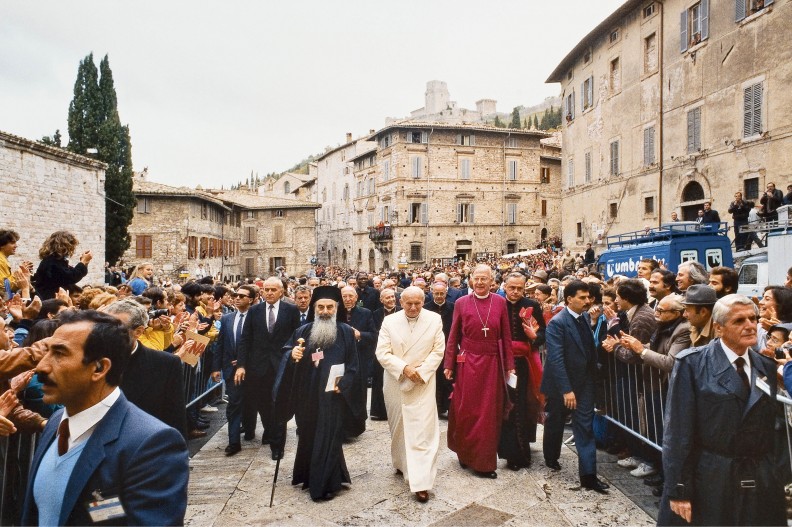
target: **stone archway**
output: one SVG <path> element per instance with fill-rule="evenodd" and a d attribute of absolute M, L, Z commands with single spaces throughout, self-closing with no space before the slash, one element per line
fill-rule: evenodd
<path fill-rule="evenodd" d="M 691 181 L 686 184 L 682 190 L 680 204 L 681 213 L 683 221 L 696 221 L 698 211 L 701 207 L 702 202 L 706 199 L 704 188 L 698 181 Z"/>
<path fill-rule="evenodd" d="M 369 273 L 370 272 L 375 272 L 375 253 L 374 249 L 370 249 L 368 256 Z"/>
<path fill-rule="evenodd" d="M 547 228 L 543 228 L 541 231 L 540 238 L 541 236 L 541 241 L 546 241 L 548 236 L 548 232 Z"/>

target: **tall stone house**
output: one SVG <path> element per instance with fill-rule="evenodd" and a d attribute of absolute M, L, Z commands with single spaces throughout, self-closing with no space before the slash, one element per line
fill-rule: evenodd
<path fill-rule="evenodd" d="M 39 262 L 38 251 L 42 244 L 52 232 L 63 229 L 73 232 L 80 242 L 73 263 L 84 250 L 92 250 L 93 260 L 88 266 L 88 275 L 82 280 L 81 284 L 100 284 L 104 282 L 105 238 L 105 195 L 104 188 L 106 164 L 91 158 L 0 131 L 0 186 L 3 204 L 0 208 L 0 228 L 14 230 L 21 236 L 16 254 L 9 259 L 13 270 L 24 260 L 32 261 L 37 268 Z"/>
<path fill-rule="evenodd" d="M 758 201 L 770 181 L 783 191 L 792 180 L 792 96 L 787 88 L 792 77 L 792 41 L 785 36 L 792 25 L 792 3 L 780 0 L 631 0 L 624 3 L 578 43 L 550 74 L 547 82 L 560 83 L 564 102 L 562 173 L 562 229 L 564 245 L 580 248 L 603 237 L 658 225 L 669 220 L 672 212 L 687 220 L 693 220 L 705 201 L 711 201 L 723 221 L 732 220 L 727 210 L 735 192 L 740 191 L 746 199 Z"/>
<path fill-rule="evenodd" d="M 144 175 L 137 175 L 133 183 L 133 190 L 137 198 L 137 207 L 129 229 L 133 244 L 124 256 L 125 265 L 133 266 L 143 262 L 153 262 L 157 276 L 180 280 L 206 275 L 232 280 L 273 274 L 278 267 L 283 267 L 292 275 L 306 272 L 315 253 L 314 209 L 319 206 L 314 203 L 295 199 L 260 196 L 249 190 L 232 191 L 195 189 L 170 186 L 146 180 Z"/>
<path fill-rule="evenodd" d="M 352 252 L 342 264 L 372 271 L 397 268 L 399 264 L 418 265 L 445 264 L 457 259 L 471 259 L 535 248 L 560 231 L 560 145 L 554 145 L 549 134 L 535 130 L 507 129 L 481 125 L 403 121 L 388 125 L 372 135 L 377 148 L 350 157 L 352 181 L 344 184 L 341 194 L 353 238 Z"/>

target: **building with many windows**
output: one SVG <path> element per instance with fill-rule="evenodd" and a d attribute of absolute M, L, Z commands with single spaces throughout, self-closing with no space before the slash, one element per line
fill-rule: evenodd
<path fill-rule="evenodd" d="M 405 121 L 391 124 L 371 135 L 377 147 L 350 157 L 352 181 L 345 184 L 342 196 L 347 200 L 348 223 L 353 234 L 352 257 L 348 261 L 350 266 L 371 271 L 396 268 L 399 262 L 408 262 L 410 266 L 438 264 L 460 258 L 468 260 L 490 254 L 500 254 L 535 248 L 545 239 L 559 234 L 560 147 L 549 143 L 550 134 L 533 130 L 495 128 L 490 126 Z"/>
<path fill-rule="evenodd" d="M 203 274 L 228 279 L 271 275 L 281 265 L 291 274 L 305 273 L 310 267 L 310 260 L 315 254 L 314 210 L 319 206 L 315 203 L 296 199 L 262 196 L 247 190 L 232 191 L 195 189 L 171 186 L 147 181 L 145 173 L 135 175 L 133 190 L 137 198 L 137 207 L 129 230 L 133 243 L 123 258 L 125 265 L 136 265 L 142 262 L 152 262 L 157 275 L 175 280 Z"/>
<path fill-rule="evenodd" d="M 779 0 L 628 0 L 578 43 L 553 71 L 547 82 L 562 84 L 564 109 L 562 170 L 563 174 L 562 227 L 564 245 L 580 247 L 600 237 L 653 226 L 668 220 L 674 210 L 682 219 L 693 219 L 704 202 L 710 200 L 724 221 L 731 220 L 727 210 L 735 192 L 740 190 L 746 199 L 758 200 L 770 181 L 783 190 L 792 178 L 792 98 L 787 90 L 792 74 L 792 43 L 785 36 L 792 23 L 792 3 Z"/>

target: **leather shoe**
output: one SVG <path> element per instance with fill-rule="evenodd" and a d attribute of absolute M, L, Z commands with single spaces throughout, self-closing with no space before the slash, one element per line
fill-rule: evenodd
<path fill-rule="evenodd" d="M 561 470 L 561 466 L 557 460 L 550 461 L 546 460 L 545 460 L 545 465 L 549 468 L 555 471 L 559 471 Z"/>
<path fill-rule="evenodd" d="M 210 424 L 205 422 L 202 422 L 198 421 L 197 423 L 196 421 L 195 427 L 200 430 L 205 430 L 209 428 L 210 426 Z"/>
<path fill-rule="evenodd" d="M 507 462 L 507 468 L 513 471 L 517 471 L 521 468 L 520 464 L 512 462 Z"/>
<path fill-rule="evenodd" d="M 242 450 L 240 449 L 242 449 L 240 444 L 235 443 L 233 444 L 229 444 L 225 449 L 225 455 L 228 456 L 232 456 L 236 454 Z"/>
<path fill-rule="evenodd" d="M 263 437 L 262 436 L 261 444 L 263 445 L 267 445 L 271 444 L 271 440 L 269 438 Z"/>
<path fill-rule="evenodd" d="M 607 490 L 610 486 L 602 481 L 594 475 L 590 475 L 586 476 L 581 476 L 581 487 L 587 489 L 592 490 L 600 494 L 608 494 Z"/>
<path fill-rule="evenodd" d="M 497 472 L 493 471 L 485 471 L 483 472 L 479 471 L 475 471 L 475 474 L 477 477 L 491 479 L 496 479 L 497 477 Z"/>
<path fill-rule="evenodd" d="M 387 417 L 375 416 L 371 415 L 370 418 L 373 421 L 387 421 Z"/>
<path fill-rule="evenodd" d="M 663 487 L 661 486 L 657 486 L 659 487 L 654 487 L 652 490 L 652 495 L 656 497 L 661 497 L 663 492 Z"/>
<path fill-rule="evenodd" d="M 418 502 L 423 503 L 427 502 L 429 499 L 429 495 L 427 491 L 417 491 L 415 494 Z"/>
<path fill-rule="evenodd" d="M 664 478 L 662 474 L 656 474 L 643 479 L 645 485 L 650 486 L 661 486 L 664 482 Z"/>
<path fill-rule="evenodd" d="M 271 456 L 272 460 L 276 460 L 284 458 L 283 457 L 283 451 L 278 449 L 272 449 Z"/>
<path fill-rule="evenodd" d="M 194 439 L 201 438 L 207 436 L 207 432 L 197 429 L 193 429 L 188 432 L 188 439 Z"/>

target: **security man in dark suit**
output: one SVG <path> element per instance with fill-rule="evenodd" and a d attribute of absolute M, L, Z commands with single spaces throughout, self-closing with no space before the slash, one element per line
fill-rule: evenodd
<path fill-rule="evenodd" d="M 307 321 L 310 303 L 312 295 L 312 289 L 306 285 L 300 285 L 295 288 L 294 294 L 295 304 L 299 308 L 300 326 L 307 324 Z"/>
<path fill-rule="evenodd" d="M 120 388 L 128 400 L 144 411 L 177 430 L 186 438 L 187 425 L 182 362 L 179 358 L 166 352 L 150 349 L 137 341 L 148 325 L 149 318 L 145 307 L 132 299 L 123 299 L 108 305 L 104 312 L 122 321 L 134 339 L 134 347 L 120 384 Z"/>
<path fill-rule="evenodd" d="M 445 342 L 447 342 L 453 320 L 454 306 L 454 302 L 448 296 L 452 288 L 448 288 L 447 283 L 441 280 L 438 280 L 431 284 L 429 290 L 428 297 L 423 307 L 427 310 L 433 312 L 438 313 L 441 317 Z M 444 366 L 441 362 L 438 368 L 436 378 L 436 399 L 438 415 L 443 419 L 447 419 L 447 413 L 450 405 L 449 398 L 453 389 L 453 383 L 447 379 L 442 373 Z"/>
<path fill-rule="evenodd" d="M 720 337 L 703 346 L 688 349 L 677 354 L 668 390 L 663 443 L 664 489 L 658 519 L 658 525 L 786 525 L 786 511 L 783 479 L 777 471 L 774 445 L 777 381 L 776 362 L 750 349 L 757 343 L 758 309 L 748 297 L 732 294 L 721 298 L 713 307 L 712 320 Z"/>
<path fill-rule="evenodd" d="M 360 367 L 360 373 L 357 377 L 358 384 L 353 391 L 353 411 L 345 421 L 345 429 L 347 437 L 357 437 L 365 431 L 365 422 L 367 418 L 367 380 L 373 373 L 374 351 L 378 335 L 374 323 L 372 311 L 358 305 L 358 298 L 356 289 L 350 286 L 342 288 L 342 300 L 347 312 L 347 318 L 346 323 L 353 328 L 355 337 Z"/>
<path fill-rule="evenodd" d="M 231 456 L 241 451 L 241 423 L 243 400 L 243 389 L 234 383 L 234 377 L 237 365 L 238 347 L 241 339 L 244 322 L 250 308 L 255 301 L 257 294 L 253 286 L 243 285 L 233 294 L 236 311 L 224 315 L 221 320 L 221 325 L 213 358 L 212 377 L 215 382 L 220 382 L 221 378 L 225 380 L 226 392 L 228 399 L 226 410 L 228 429 L 229 443 L 225 450 L 226 456 Z M 252 428 L 248 433 L 248 437 L 254 434 Z"/>
<path fill-rule="evenodd" d="M 546 466 L 554 470 L 561 470 L 559 460 L 565 420 L 570 412 L 573 417 L 573 434 L 579 458 L 579 474 L 582 487 L 605 495 L 609 486 L 598 478 L 596 472 L 596 449 L 593 428 L 596 364 L 596 349 L 589 316 L 587 312 L 591 305 L 589 285 L 582 281 L 576 280 L 569 283 L 563 292 L 566 308 L 558 313 L 547 326 L 545 335 L 547 354 L 540 391 L 545 394 L 547 415 L 543 440 L 543 452 Z"/>
<path fill-rule="evenodd" d="M 357 287 L 356 291 L 360 302 L 362 303 L 362 307 L 364 307 L 373 313 L 376 310 L 382 307 L 379 296 L 379 292 L 373 287 L 369 285 L 368 275 L 364 272 L 360 272 L 357 276 Z"/>
<path fill-rule="evenodd" d="M 300 323 L 299 309 L 294 305 L 281 301 L 284 291 L 282 280 L 272 276 L 264 282 L 262 290 L 265 301 L 252 307 L 245 321 L 241 338 L 237 346 L 237 370 L 233 379 L 238 385 L 243 383 L 243 402 L 242 420 L 244 428 L 247 432 L 255 430 L 256 412 L 259 413 L 264 429 L 262 436 L 262 444 L 271 444 L 272 459 L 281 459 L 285 442 L 286 422 L 277 422 L 273 408 L 272 390 L 283 352 L 283 347 Z"/>

